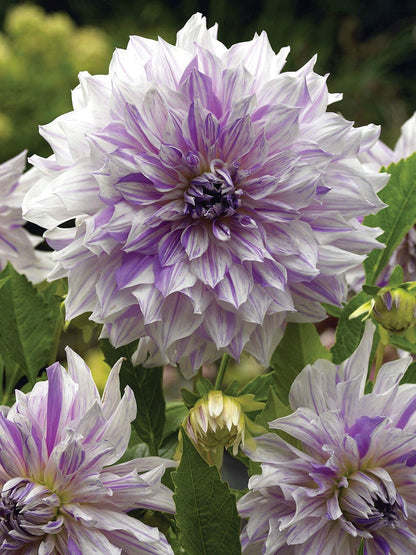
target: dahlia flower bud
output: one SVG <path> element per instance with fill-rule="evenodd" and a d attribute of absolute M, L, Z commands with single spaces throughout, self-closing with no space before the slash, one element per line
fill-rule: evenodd
<path fill-rule="evenodd" d="M 389 331 L 394 333 L 404 331 L 416 323 L 416 299 L 414 294 L 401 288 L 393 289 L 389 287 L 384 287 L 376 297 L 372 311 L 373 318 Z"/>
<path fill-rule="evenodd" d="M 360 306 L 356 311 L 351 314 L 350 318 L 354 318 L 362 314 L 367 313 L 364 319 L 372 316 L 383 328 L 392 333 L 399 333 L 404 331 L 416 324 L 416 295 L 412 291 L 416 286 L 416 282 L 408 282 L 399 287 L 395 287 L 387 286 L 380 289 L 374 298 Z"/>
<path fill-rule="evenodd" d="M 208 395 L 198 400 L 189 413 L 183 424 L 185 429 L 200 453 L 209 462 L 220 467 L 222 463 L 223 449 L 232 447 L 233 456 L 237 454 L 240 444 L 245 445 L 251 441 L 251 433 L 266 431 L 248 419 L 244 412 L 243 407 L 248 411 L 260 410 L 264 407 L 264 403 L 253 401 L 254 396 L 250 394 L 237 397 L 228 396 L 217 390 L 210 390 Z"/>

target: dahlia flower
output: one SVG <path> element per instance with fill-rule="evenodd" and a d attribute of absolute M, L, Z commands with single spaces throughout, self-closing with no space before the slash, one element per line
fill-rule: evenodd
<path fill-rule="evenodd" d="M 23 198 L 31 184 L 29 180 L 21 177 L 26 165 L 26 152 L 22 152 L 12 159 L 0 165 L 0 269 L 4 268 L 9 260 L 16 270 L 26 275 L 29 280 L 36 283 L 44 280 L 53 267 L 53 262 L 50 257 L 49 253 L 36 251 L 35 246 L 43 240 L 31 234 L 23 228 L 25 221 L 22 216 L 22 204 Z"/>
<path fill-rule="evenodd" d="M 249 455 L 261 463 L 262 474 L 250 477 L 249 492 L 238 501 L 241 516 L 248 519 L 242 534 L 243 550 L 252 553 L 281 554 L 313 554 L 356 555 L 360 545 L 364 541 L 364 553 L 370 555 L 415 553 L 416 544 L 416 384 L 398 385 L 411 357 L 387 363 L 380 368 L 372 392 L 364 394 L 365 383 L 375 324 L 368 322 L 362 342 L 355 353 L 338 367 L 323 359 L 305 368 L 294 381 L 290 393 L 290 403 L 295 413 L 269 423 L 271 428 L 285 432 L 295 438 L 297 447 L 272 433 L 255 439 L 258 448 Z"/>
<path fill-rule="evenodd" d="M 128 511 L 139 508 L 173 512 L 174 508 L 170 490 L 159 482 L 167 466 L 172 466 L 173 462 L 151 457 L 114 465 L 126 449 L 130 435 L 130 423 L 136 415 L 136 406 L 132 390 L 127 387 L 123 397 L 120 396 L 118 374 L 121 361 L 113 367 L 101 400 L 95 386 L 89 369 L 80 357 L 68 348 L 68 372 L 57 363 L 47 369 L 48 381 L 37 383 L 29 395 L 16 390 L 16 403 L 8 410 L 4 407 L 0 419 L 0 551 L 33 554 L 137 554 L 142 553 L 165 554 L 173 553 L 165 538 L 159 531 L 127 515 Z"/>
<path fill-rule="evenodd" d="M 88 311 L 94 321 L 103 324 L 103 336 L 118 346 L 142 337 L 138 351 L 148 364 L 179 363 L 186 376 L 225 352 L 238 359 L 244 348 L 265 366 L 282 335 L 285 320 L 316 321 L 326 317 L 320 302 L 339 304 L 346 294 L 344 271 L 360 262 L 378 243 L 375 238 L 379 231 L 362 226 L 357 219 L 383 207 L 376 193 L 389 177 L 365 170 L 357 154 L 372 147 L 380 133 L 374 125 L 359 128 L 326 108 L 341 96 L 327 93 L 326 78 L 313 72 L 315 57 L 298 71 L 281 73 L 289 48 L 274 54 L 265 33 L 227 49 L 216 37 L 216 26 L 207 30 L 205 18 L 196 13 L 178 34 L 176 45 L 132 36 L 126 50 L 116 50 L 107 75 L 79 74 L 80 84 L 73 92 L 73 110 L 40 129 L 55 153 L 48 160 L 33 156 L 31 161 L 42 175 L 23 201 L 25 217 L 48 229 L 45 237 L 55 251 L 56 268 L 49 278 L 68 277 L 67 320 Z M 62 229 L 58 224 L 75 218 L 75 227 Z"/>

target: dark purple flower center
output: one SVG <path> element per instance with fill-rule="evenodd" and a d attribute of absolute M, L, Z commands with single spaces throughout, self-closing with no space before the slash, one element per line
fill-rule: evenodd
<path fill-rule="evenodd" d="M 184 192 L 185 208 L 185 214 L 191 215 L 193 219 L 202 218 L 212 220 L 223 217 L 231 216 L 237 211 L 241 204 L 242 190 L 236 188 L 227 170 L 223 169 L 216 169 L 212 172 L 206 172 L 199 176 L 192 179 L 188 189 Z"/>
<path fill-rule="evenodd" d="M 392 503 L 387 502 L 377 495 L 376 495 L 368 518 L 359 518 L 355 519 L 355 524 L 360 528 L 365 530 L 374 531 L 384 527 L 395 527 L 399 522 L 399 515 L 402 511 L 399 505 L 396 501 Z"/>
<path fill-rule="evenodd" d="M 0 501 L 0 549 L 21 549 L 23 544 L 37 541 L 46 534 L 55 534 L 61 530 L 63 523 L 62 517 L 57 516 L 61 501 L 57 494 L 51 491 L 45 486 L 32 482 L 25 478 L 13 478 L 4 484 L 1 492 Z"/>

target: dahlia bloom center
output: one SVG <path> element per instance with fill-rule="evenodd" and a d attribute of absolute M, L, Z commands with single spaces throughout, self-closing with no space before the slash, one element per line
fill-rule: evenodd
<path fill-rule="evenodd" d="M 185 208 L 185 214 L 191 215 L 193 219 L 201 218 L 212 220 L 219 218 L 233 215 L 237 211 L 241 204 L 242 190 L 235 187 L 233 180 L 228 170 L 219 168 L 213 168 L 213 171 L 205 172 L 201 175 L 194 178 L 190 181 L 189 188 L 184 192 Z"/>
<path fill-rule="evenodd" d="M 61 501 L 58 495 L 43 485 L 35 483 L 25 478 L 18 477 L 8 480 L 3 486 L 0 499 L 0 526 L 1 530 L 19 543 L 32 543 L 36 537 L 40 537 L 46 534 L 56 534 L 62 529 L 63 519 L 58 516 Z"/>
<path fill-rule="evenodd" d="M 395 489 L 392 483 L 388 484 L 383 480 L 365 472 L 356 472 L 347 479 L 348 487 L 341 489 L 339 499 L 340 507 L 346 519 L 350 521 L 358 530 L 371 532 L 387 527 L 395 528 L 399 524 L 402 519 L 407 520 L 408 516 L 403 502 L 400 495 Z"/>

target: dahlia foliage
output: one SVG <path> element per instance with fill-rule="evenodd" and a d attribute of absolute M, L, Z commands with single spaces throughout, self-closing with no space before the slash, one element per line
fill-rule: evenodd
<path fill-rule="evenodd" d="M 281 72 L 289 51 L 287 47 L 274 54 L 265 33 L 227 49 L 216 37 L 216 27 L 207 30 L 204 17 L 195 14 L 178 34 L 176 45 L 132 36 L 126 50 L 116 50 L 107 75 L 80 74 L 80 85 L 73 91 L 73 110 L 40 129 L 55 153 L 48 159 L 30 158 L 40 175 L 23 202 L 25 218 L 47 228 L 45 236 L 53 250 L 56 267 L 48 279 L 68 277 L 69 292 L 65 302 L 67 320 L 89 311 L 91 319 L 103 325 L 102 337 L 108 337 L 113 345 L 120 346 L 141 338 L 137 359 L 149 365 L 179 363 L 187 377 L 225 352 L 238 359 L 244 349 L 265 366 L 282 335 L 285 321 L 319 321 L 326 316 L 320 302 L 339 305 L 346 295 L 344 272 L 362 261 L 365 255 L 377 245 L 378 230 L 361 225 L 357 219 L 378 211 L 383 205 L 375 193 L 387 182 L 387 176 L 365 169 L 358 156 L 372 148 L 380 132 L 375 125 L 358 128 L 326 107 L 341 96 L 327 93 L 326 78 L 313 72 L 315 57 L 297 72 Z M 58 225 L 75 218 L 75 226 L 63 229 Z"/>
<path fill-rule="evenodd" d="M 314 72 L 315 57 L 297 71 L 283 72 L 289 47 L 274 53 L 265 34 L 227 48 L 198 13 L 178 32 L 176 45 L 133 36 L 125 50 L 116 49 L 106 76 L 80 72 L 80 83 L 73 92 L 73 110 L 39 129 L 54 151 L 50 158 L 30 157 L 33 168 L 24 173 L 26 152 L 0 165 L 0 553 L 57 555 L 167 553 L 194 555 L 211 554 L 405 555 L 416 552 L 416 365 L 404 351 L 416 355 L 415 223 L 416 219 L 416 118 L 407 121 L 394 151 L 379 141 L 378 126 L 357 127 L 327 107 L 342 96 L 328 93 L 325 77 Z M 346 278 L 359 267 L 360 278 L 349 292 Z"/>

